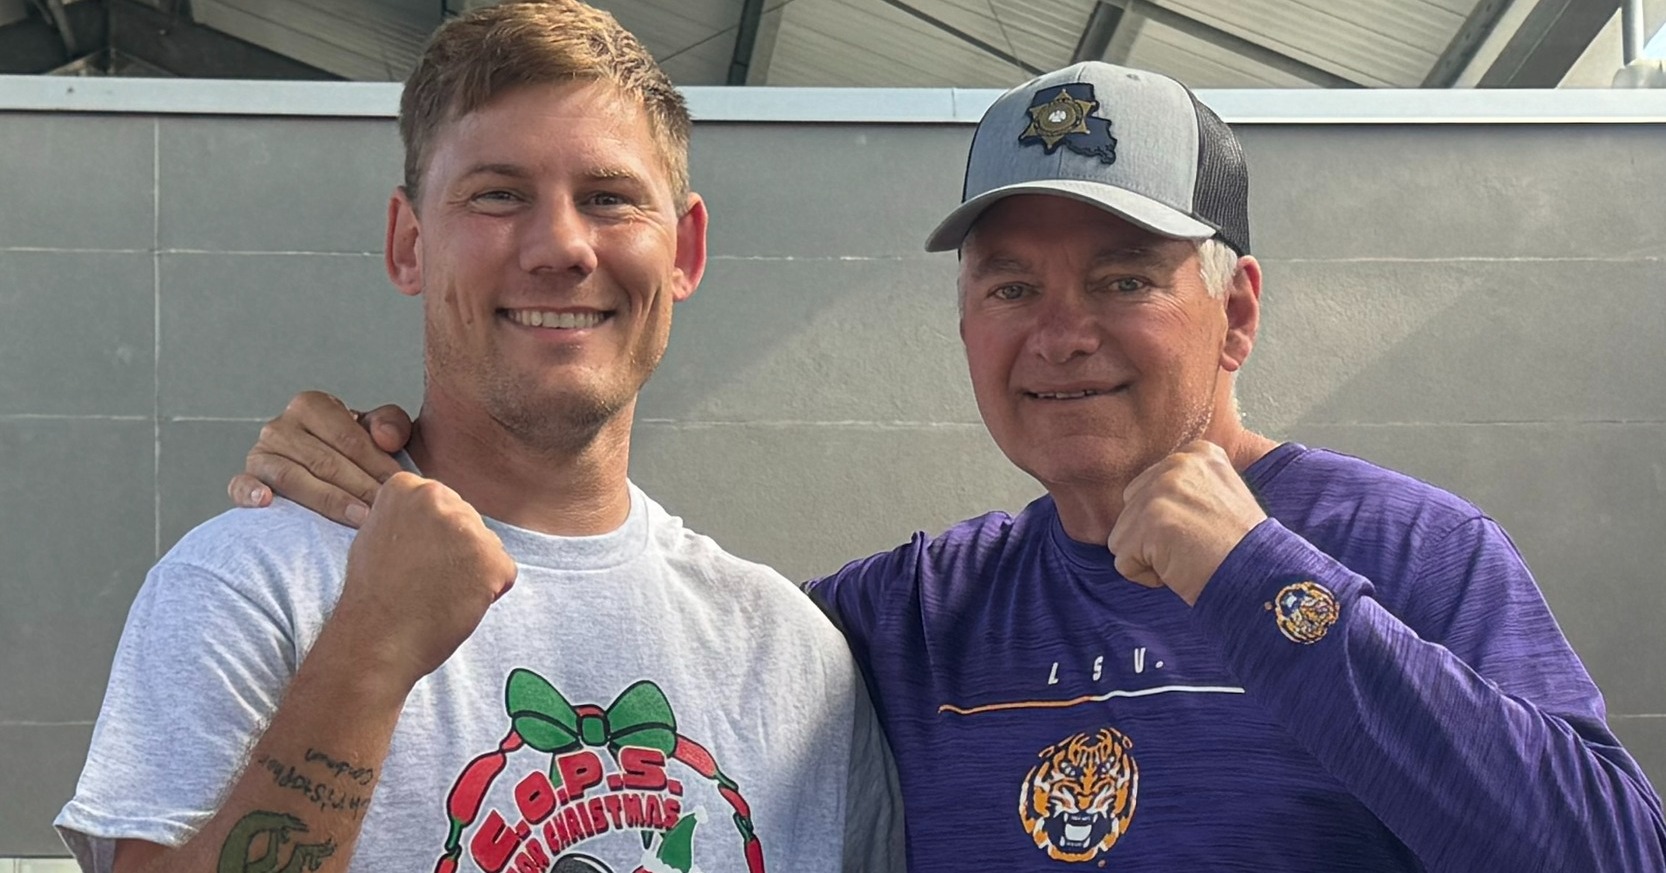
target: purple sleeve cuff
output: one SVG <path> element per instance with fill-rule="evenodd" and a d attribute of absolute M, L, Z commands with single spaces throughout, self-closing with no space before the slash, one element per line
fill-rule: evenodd
<path fill-rule="evenodd" d="M 1200 630 L 1220 646 L 1230 668 L 1241 675 L 1255 673 L 1272 662 L 1301 657 L 1341 643 L 1358 599 L 1372 596 L 1372 583 L 1352 572 L 1270 517 L 1255 527 L 1235 547 L 1212 576 L 1194 606 L 1193 617 Z"/>

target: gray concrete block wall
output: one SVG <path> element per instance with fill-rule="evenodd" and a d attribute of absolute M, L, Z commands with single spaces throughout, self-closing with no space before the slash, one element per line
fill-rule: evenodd
<path fill-rule="evenodd" d="M 1666 126 L 1576 125 L 1259 127 L 1244 131 L 1253 173 L 1252 224 L 1266 272 L 1261 341 L 1240 385 L 1248 422 L 1268 433 L 1361 455 L 1459 492 L 1500 522 L 1519 546 L 1565 632 L 1607 697 L 1611 725 L 1659 787 L 1666 780 L 1666 644 L 1659 632 L 1666 605 L 1659 580 L 1666 561 L 1666 284 L 1666 222 L 1657 204 L 1666 185 Z"/>
<path fill-rule="evenodd" d="M 420 398 L 420 309 L 388 286 L 379 263 L 385 200 L 401 169 L 390 121 L 0 113 L 0 605 L 0 857 L 62 853 L 47 823 L 73 787 L 128 603 L 157 554 L 224 504 L 223 487 L 262 423 L 301 387 L 325 387 L 359 405 Z M 1362 454 L 1467 495 L 1511 530 L 1577 649 L 1608 696 L 1615 727 L 1659 783 L 1666 779 L 1666 647 L 1656 629 L 1666 607 L 1657 579 L 1666 550 L 1666 224 L 1636 218 L 1666 182 L 1661 125 L 1268 126 L 1243 129 L 1254 175 L 1253 232 L 1267 271 L 1263 333 L 1240 389 L 1249 422 L 1273 435 Z M 967 126 L 700 124 L 694 137 L 693 176 L 713 211 L 708 281 L 677 313 L 671 349 L 641 403 L 631 475 L 653 495 L 734 551 L 803 578 L 986 509 L 1018 509 L 1040 490 L 1003 460 L 977 421 L 954 323 L 953 257 L 920 253 L 922 235 L 957 197 Z"/>

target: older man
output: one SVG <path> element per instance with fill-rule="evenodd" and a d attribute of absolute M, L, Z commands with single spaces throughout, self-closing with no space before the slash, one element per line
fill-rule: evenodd
<path fill-rule="evenodd" d="M 131 611 L 79 788 L 56 822 L 86 871 L 591 871 L 822 871 L 886 869 L 891 823 L 884 746 L 844 639 L 790 582 L 686 529 L 626 479 L 633 404 L 666 347 L 673 306 L 693 294 L 705 267 L 706 208 L 687 183 L 688 116 L 682 99 L 642 46 L 609 16 L 571 0 L 490 6 L 443 25 L 427 47 L 401 98 L 406 180 L 389 203 L 386 266 L 395 287 L 424 301 L 426 380 L 423 407 L 400 473 L 389 477 L 358 535 L 295 506 L 228 513 L 191 532 L 154 568 Z"/>
<path fill-rule="evenodd" d="M 1232 387 L 1256 340 L 1262 277 L 1249 245 L 1246 170 L 1232 131 L 1176 81 L 1135 70 L 1085 63 L 1038 78 L 1002 96 L 979 124 L 970 152 L 964 201 L 931 235 L 929 249 L 960 251 L 961 330 L 980 413 L 1001 450 L 1049 492 L 1015 517 L 995 512 L 854 563 L 806 586 L 838 619 L 871 683 L 901 770 L 912 870 L 1102 868 L 1124 871 L 1633 871 L 1666 869 L 1660 800 L 1606 725 L 1602 698 L 1557 627 L 1518 553 L 1492 519 L 1452 494 L 1354 458 L 1269 439 L 1241 425 Z M 250 468 L 319 504 L 370 494 L 364 475 L 337 491 L 281 459 L 374 454 L 333 405 L 311 401 L 270 431 Z M 253 479 L 238 479 L 233 494 L 252 502 Z M 336 450 L 307 433 L 346 433 Z"/>

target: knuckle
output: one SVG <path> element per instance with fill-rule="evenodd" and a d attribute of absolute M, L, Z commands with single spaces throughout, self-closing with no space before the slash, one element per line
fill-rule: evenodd
<path fill-rule="evenodd" d="M 271 419 L 262 425 L 257 435 L 257 449 L 264 447 L 269 447 L 279 439 L 282 425 L 282 419 Z"/>
<path fill-rule="evenodd" d="M 324 409 L 344 406 L 340 400 L 327 392 L 315 390 L 307 390 L 295 395 L 290 402 L 289 408 L 299 411 L 314 409 Z"/>
<path fill-rule="evenodd" d="M 408 493 L 412 493 L 420 483 L 419 478 L 406 471 L 399 471 L 388 478 L 383 484 L 379 496 L 385 495 L 392 498 L 397 499 Z"/>
<path fill-rule="evenodd" d="M 362 441 L 363 432 L 358 422 L 349 418 L 344 422 L 333 422 L 324 431 L 322 435 L 331 445 L 344 448 L 351 447 Z"/>
<path fill-rule="evenodd" d="M 257 477 L 268 483 L 277 491 L 281 493 L 291 493 L 297 482 L 296 468 L 289 465 L 272 465 L 258 464 Z"/>
<path fill-rule="evenodd" d="M 317 404 L 316 392 L 307 391 L 293 396 L 284 407 L 284 415 L 300 415 Z"/>
<path fill-rule="evenodd" d="M 327 452 L 319 452 L 312 456 L 307 466 L 317 478 L 334 481 L 338 478 L 341 472 L 341 464 L 337 456 Z"/>

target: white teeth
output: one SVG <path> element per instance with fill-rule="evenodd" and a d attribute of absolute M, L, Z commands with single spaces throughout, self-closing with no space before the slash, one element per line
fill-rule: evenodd
<path fill-rule="evenodd" d="M 1054 392 L 1036 392 L 1034 396 L 1044 399 L 1076 399 L 1099 394 L 1104 392 L 1086 390 L 1081 391 L 1064 393 Z"/>
<path fill-rule="evenodd" d="M 604 314 L 592 311 L 580 313 L 526 310 L 511 310 L 509 314 L 512 320 L 523 325 L 535 327 L 547 327 L 561 329 L 574 329 L 594 327 L 604 319 Z"/>
<path fill-rule="evenodd" d="M 1088 837 L 1091 829 L 1085 825 L 1080 825 L 1066 824 L 1064 828 L 1064 835 L 1067 840 L 1074 843 L 1079 843 L 1085 841 Z"/>

